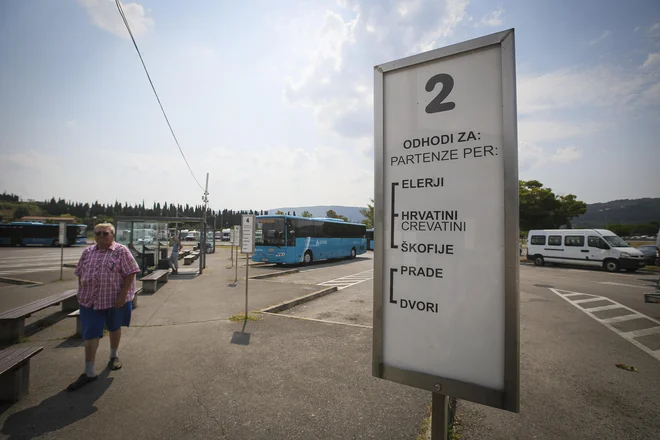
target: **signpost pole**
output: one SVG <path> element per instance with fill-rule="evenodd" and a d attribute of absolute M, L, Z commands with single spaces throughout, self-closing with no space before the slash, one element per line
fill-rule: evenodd
<path fill-rule="evenodd" d="M 448 440 L 448 403 L 449 397 L 439 393 L 433 392 L 432 395 L 431 429 L 431 440 Z"/>
<path fill-rule="evenodd" d="M 248 283 L 249 275 L 248 277 L 249 263 L 249 254 L 246 254 L 246 272 L 245 293 L 245 316 L 247 320 L 248 312 Z"/>
<path fill-rule="evenodd" d="M 60 222 L 59 225 L 59 239 L 61 250 L 61 254 L 60 275 L 60 279 L 58 280 L 62 281 L 63 279 L 63 253 L 64 241 L 67 239 L 66 228 L 67 227 L 65 222 Z"/>

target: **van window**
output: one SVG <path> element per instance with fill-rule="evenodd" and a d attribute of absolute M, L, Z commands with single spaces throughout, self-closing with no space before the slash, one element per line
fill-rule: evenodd
<path fill-rule="evenodd" d="M 531 245 L 545 245 L 546 237 L 544 236 L 533 235 L 530 241 Z"/>
<path fill-rule="evenodd" d="M 588 239 L 588 246 L 603 249 L 607 249 L 605 241 L 601 238 L 597 236 L 589 236 Z"/>
<path fill-rule="evenodd" d="M 564 237 L 564 246 L 583 247 L 584 245 L 584 236 L 570 236 L 568 235 Z"/>
<path fill-rule="evenodd" d="M 555 246 L 561 246 L 561 236 L 557 235 L 552 235 L 548 237 L 548 245 Z"/>

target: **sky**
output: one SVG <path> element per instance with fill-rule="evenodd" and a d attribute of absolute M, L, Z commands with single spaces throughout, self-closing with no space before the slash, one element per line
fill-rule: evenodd
<path fill-rule="evenodd" d="M 154 0 L 122 1 L 123 8 L 168 117 L 192 171 L 188 169 L 164 119 L 135 50 L 113 0 L 1 0 L 0 5 L 0 190 L 37 200 L 57 198 L 83 202 L 161 202 L 200 205 L 207 172 L 210 209 L 269 209 L 284 206 L 342 205 L 365 206 L 374 195 L 373 74 L 375 65 L 503 30 L 515 28 L 520 179 L 537 179 L 560 195 L 571 193 L 588 203 L 627 198 L 660 197 L 660 4 L 657 0 L 501 1 L 280 0 L 276 1 Z"/>

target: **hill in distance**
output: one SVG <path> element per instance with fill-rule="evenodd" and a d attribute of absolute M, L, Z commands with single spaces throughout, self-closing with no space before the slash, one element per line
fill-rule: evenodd
<path fill-rule="evenodd" d="M 587 205 L 587 212 L 583 215 L 572 220 L 571 224 L 575 227 L 592 228 L 602 228 L 606 225 L 619 224 L 645 224 L 655 221 L 660 223 L 660 198 L 643 198 L 639 199 L 624 199 L 601 203 L 596 203 Z"/>
<path fill-rule="evenodd" d="M 338 215 L 342 215 L 348 218 L 350 222 L 361 223 L 364 218 L 360 213 L 360 210 L 366 208 L 366 206 L 362 207 L 344 206 L 337 206 L 334 205 L 330 206 L 285 207 L 270 209 L 268 210 L 268 214 L 274 214 L 278 210 L 286 213 L 290 212 L 292 216 L 294 212 L 299 216 L 305 211 L 309 211 L 313 217 L 326 217 L 327 210 L 334 210 Z"/>

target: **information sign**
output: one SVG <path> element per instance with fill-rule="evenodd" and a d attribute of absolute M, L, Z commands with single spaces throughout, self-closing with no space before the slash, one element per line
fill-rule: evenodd
<path fill-rule="evenodd" d="M 516 87 L 513 29 L 410 57 L 375 67 L 375 152 L 376 158 L 375 241 L 379 244 L 375 252 L 373 374 L 377 377 L 516 412 L 519 406 L 519 336 L 518 283 L 519 252 Z"/>
<path fill-rule="evenodd" d="M 255 247 L 255 215 L 242 214 L 241 235 L 241 252 L 245 254 L 250 254 L 254 253 Z"/>

